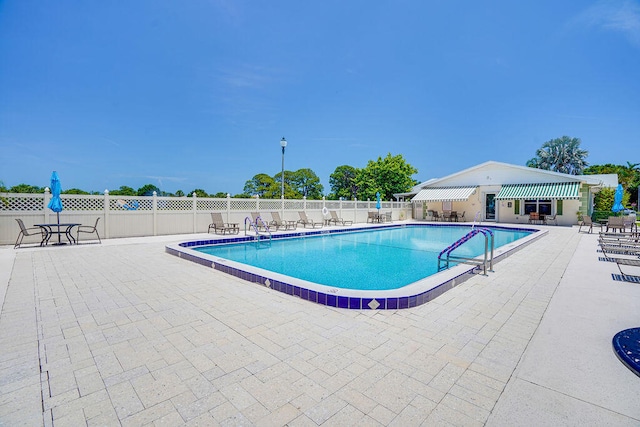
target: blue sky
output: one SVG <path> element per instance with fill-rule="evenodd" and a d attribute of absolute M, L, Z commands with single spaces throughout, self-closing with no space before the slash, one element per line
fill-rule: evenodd
<path fill-rule="evenodd" d="M 285 169 L 312 168 L 329 193 L 329 175 L 341 164 L 363 167 L 380 156 L 400 154 L 419 171 L 414 177 L 420 181 L 447 175 L 488 160 L 524 165 L 545 141 L 565 135 L 581 139 L 590 164 L 640 162 L 640 0 L 600 1 L 391 1 L 327 0 L 320 2 L 293 1 L 192 0 L 188 1 L 136 0 L 128 1 L 0 0 L 0 179 L 8 187 L 22 183 L 47 187 L 52 169 L 58 171 L 64 188 L 101 191 L 127 185 L 136 189 L 149 182 L 168 192 L 201 188 L 208 192 L 241 193 L 245 182 L 257 173 L 277 174 L 281 167 L 280 138 L 287 138 Z"/>

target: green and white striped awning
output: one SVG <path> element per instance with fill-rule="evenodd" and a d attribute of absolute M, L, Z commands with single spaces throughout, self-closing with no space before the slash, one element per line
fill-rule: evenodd
<path fill-rule="evenodd" d="M 468 199 L 478 186 L 459 186 L 457 187 L 431 188 L 422 189 L 417 195 L 412 198 L 412 201 L 425 201 L 429 202 L 438 201 L 464 201 Z"/>
<path fill-rule="evenodd" d="M 580 186 L 580 182 L 566 182 L 564 183 L 551 183 L 529 184 L 507 184 L 503 185 L 496 198 L 504 200 L 527 199 L 579 199 L 580 195 L 579 190 Z"/>

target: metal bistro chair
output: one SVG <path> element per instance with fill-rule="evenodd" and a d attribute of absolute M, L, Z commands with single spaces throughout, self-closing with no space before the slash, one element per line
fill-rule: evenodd
<path fill-rule="evenodd" d="M 77 228 L 77 234 L 76 243 L 79 243 L 79 239 L 80 233 L 95 234 L 97 237 L 99 243 L 101 243 L 101 240 L 97 230 L 97 226 L 100 218 L 99 216 L 96 220 L 95 224 L 93 226 L 89 226 L 79 225 Z"/>
<path fill-rule="evenodd" d="M 27 228 L 24 224 L 22 220 L 16 218 L 17 223 L 18 222 L 20 229 L 16 242 L 14 246 L 14 249 L 19 247 L 21 245 L 22 241 L 25 236 L 31 236 L 40 235 L 41 239 L 40 244 L 41 247 L 46 237 L 46 231 L 41 227 L 31 227 Z"/>

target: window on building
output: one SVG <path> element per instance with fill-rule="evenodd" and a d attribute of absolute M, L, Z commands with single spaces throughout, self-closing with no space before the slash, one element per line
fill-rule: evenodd
<path fill-rule="evenodd" d="M 525 205 L 524 203 L 525 210 L 524 214 L 526 215 L 531 213 L 532 212 L 537 212 L 537 200 L 525 200 Z"/>
<path fill-rule="evenodd" d="M 532 212 L 536 212 L 543 215 L 551 215 L 551 200 L 529 199 L 531 200 L 525 200 L 525 214 L 528 214 Z"/>
<path fill-rule="evenodd" d="M 551 215 L 551 200 L 539 200 L 538 203 L 538 211 L 540 214 L 547 215 Z"/>

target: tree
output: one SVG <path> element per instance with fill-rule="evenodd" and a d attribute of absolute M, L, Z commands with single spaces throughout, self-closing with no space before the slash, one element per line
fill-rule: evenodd
<path fill-rule="evenodd" d="M 584 174 L 617 174 L 619 183 L 622 184 L 625 191 L 629 196 L 629 200 L 637 202 L 638 198 L 638 186 L 640 186 L 640 169 L 638 169 L 639 163 L 631 163 L 627 161 L 627 165 L 618 165 L 610 164 L 589 166 L 584 170 Z"/>
<path fill-rule="evenodd" d="M 303 168 L 292 173 L 289 181 L 292 189 L 293 190 L 302 197 L 306 197 L 308 199 L 321 199 L 323 195 L 323 187 L 320 183 L 320 180 L 316 174 L 309 168 Z M 285 179 L 287 175 L 285 172 Z"/>
<path fill-rule="evenodd" d="M 267 174 L 259 173 L 250 180 L 246 181 L 243 191 L 243 193 L 252 196 L 258 196 L 262 198 L 274 198 L 277 193 L 279 195 L 280 189 L 276 184 L 276 180 Z"/>
<path fill-rule="evenodd" d="M 359 169 L 355 180 L 358 187 L 358 199 L 375 199 L 376 192 L 379 192 L 383 200 L 388 200 L 392 199 L 394 193 L 398 193 L 407 192 L 411 187 L 416 185 L 418 182 L 411 177 L 418 172 L 416 168 L 406 162 L 402 155 L 393 156 L 389 153 L 384 159 L 380 157 L 375 162 L 370 160 L 365 168 Z"/>
<path fill-rule="evenodd" d="M 24 184 L 19 184 L 19 185 L 11 187 L 8 192 L 13 193 L 43 193 L 44 191 L 44 187 L 41 187 Z"/>
<path fill-rule="evenodd" d="M 202 189 L 195 189 L 190 192 L 189 191 L 189 195 L 193 195 L 193 193 L 196 193 L 196 197 L 204 198 L 209 196 L 206 191 L 205 191 Z"/>
<path fill-rule="evenodd" d="M 74 188 L 67 190 L 63 191 L 63 194 L 68 194 L 83 195 L 87 195 L 91 193 L 75 188 Z"/>
<path fill-rule="evenodd" d="M 175 194 L 176 197 L 184 197 L 185 195 L 183 191 L 181 190 L 177 190 Z"/>
<path fill-rule="evenodd" d="M 116 196 L 136 196 L 137 194 L 136 190 L 130 187 L 126 186 L 121 186 L 118 190 L 114 190 L 110 191 L 110 194 Z"/>
<path fill-rule="evenodd" d="M 356 184 L 356 178 L 358 170 L 355 167 L 347 165 L 337 166 L 335 170 L 330 176 L 329 182 L 331 187 L 332 192 L 329 197 L 331 199 L 336 199 L 343 198 L 347 200 L 351 200 L 357 197 L 358 186 Z"/>
<path fill-rule="evenodd" d="M 222 192 L 218 192 L 214 194 L 210 194 L 210 197 L 217 198 L 225 198 L 227 197 L 227 193 Z"/>
<path fill-rule="evenodd" d="M 292 184 L 294 177 L 295 172 L 284 170 L 284 195 L 286 199 L 301 199 L 302 195 Z M 282 173 L 278 172 L 273 178 L 275 184 L 273 188 L 272 192 L 265 194 L 265 198 L 272 198 L 276 199 L 281 197 Z"/>
<path fill-rule="evenodd" d="M 580 175 L 587 165 L 586 158 L 588 155 L 588 151 L 579 148 L 581 142 L 579 138 L 571 138 L 566 136 L 545 142 L 536 152 L 536 157 L 527 161 L 527 166 L 534 168 L 549 170 L 557 172 L 575 175 Z"/>
<path fill-rule="evenodd" d="M 161 195 L 161 193 L 160 189 L 156 186 L 152 184 L 147 184 L 137 190 L 137 195 L 140 196 L 152 196 L 155 191 L 156 195 Z"/>
<path fill-rule="evenodd" d="M 594 199 L 594 210 L 599 211 L 611 211 L 614 203 L 615 188 L 602 188 L 599 192 L 595 194 Z M 622 205 L 627 206 L 629 199 L 630 194 L 625 191 L 623 192 Z"/>

